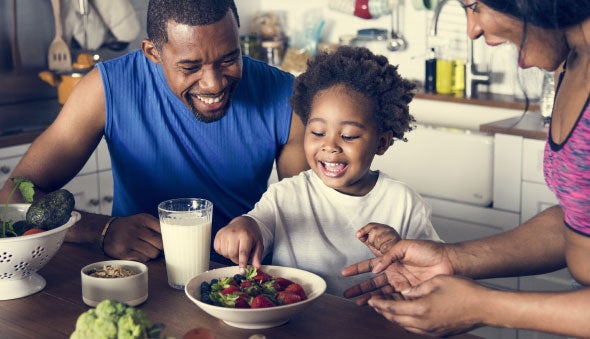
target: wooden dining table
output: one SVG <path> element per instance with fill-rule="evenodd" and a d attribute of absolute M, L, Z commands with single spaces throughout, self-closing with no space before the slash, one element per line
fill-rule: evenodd
<path fill-rule="evenodd" d="M 247 339 L 256 334 L 264 335 L 266 339 L 293 338 L 386 338 L 408 339 L 425 337 L 409 333 L 395 324 L 388 321 L 369 307 L 361 307 L 349 300 L 332 295 L 324 294 L 311 306 L 285 324 L 275 328 L 251 330 L 232 327 L 204 312 L 188 298 L 182 290 L 177 290 L 168 286 L 164 259 L 160 258 L 147 263 L 148 268 L 149 294 L 148 299 L 142 304 L 137 306 L 154 322 L 165 324 L 164 337 L 181 339 L 186 332 L 194 328 L 206 328 L 213 332 L 218 339 L 233 338 Z M 86 265 L 94 262 L 112 259 L 102 254 L 96 249 L 65 242 L 54 257 L 38 272 L 46 281 L 46 288 L 35 294 L 17 299 L 0 301 L 0 338 L 16 339 L 21 338 L 68 338 L 74 330 L 78 316 L 90 308 L 82 301 L 80 270 Z M 477 338 L 476 336 L 465 334 L 455 338 Z M 212 268 L 220 265 L 212 263 Z"/>

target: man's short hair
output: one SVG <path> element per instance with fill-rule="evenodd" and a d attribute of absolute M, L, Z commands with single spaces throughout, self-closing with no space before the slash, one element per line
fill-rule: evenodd
<path fill-rule="evenodd" d="M 147 13 L 147 34 L 149 38 L 159 50 L 168 41 L 167 30 L 167 23 L 172 20 L 178 23 L 193 26 L 201 26 L 213 24 L 224 18 L 230 8 L 233 13 L 239 28 L 239 18 L 234 0 L 150 0 Z"/>

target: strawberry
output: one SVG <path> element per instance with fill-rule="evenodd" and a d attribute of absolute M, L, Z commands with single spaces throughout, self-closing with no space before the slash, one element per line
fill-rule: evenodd
<path fill-rule="evenodd" d="M 307 298 L 306 294 L 303 288 L 299 284 L 295 283 L 293 283 L 285 288 L 285 291 L 288 292 L 292 292 L 298 294 L 301 298 L 301 300 L 306 300 Z"/>
<path fill-rule="evenodd" d="M 257 295 L 257 296 L 253 298 L 250 304 L 251 309 L 252 308 L 264 308 L 276 306 L 267 296 L 263 295 Z"/>
<path fill-rule="evenodd" d="M 270 275 L 263 272 L 259 270 L 256 275 L 253 279 L 258 282 L 261 283 L 267 282 L 268 281 L 272 279 L 272 278 Z"/>
<path fill-rule="evenodd" d="M 302 300 L 300 296 L 296 293 L 292 292 L 283 291 L 279 292 L 277 296 L 277 300 L 279 305 L 285 305 L 294 303 L 298 302 Z"/>
<path fill-rule="evenodd" d="M 240 283 L 240 288 L 243 289 L 247 287 L 252 286 L 252 281 L 247 281 L 245 280 Z"/>
<path fill-rule="evenodd" d="M 288 286 L 292 284 L 293 284 L 293 282 L 285 278 L 277 277 L 276 276 L 275 280 L 278 284 L 280 286 L 280 290 L 283 290 Z"/>
<path fill-rule="evenodd" d="M 250 308 L 250 306 L 248 303 L 247 296 L 240 296 L 235 302 L 235 308 Z"/>
<path fill-rule="evenodd" d="M 231 294 L 235 293 L 240 292 L 240 290 L 237 286 L 233 285 L 230 285 L 230 286 L 220 291 L 221 294 Z"/>

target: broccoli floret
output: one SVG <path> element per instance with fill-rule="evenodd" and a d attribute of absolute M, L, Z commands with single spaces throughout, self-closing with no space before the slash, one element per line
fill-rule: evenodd
<path fill-rule="evenodd" d="M 117 328 L 116 323 L 110 320 L 98 317 L 95 309 L 90 309 L 90 310 L 81 314 L 78 318 L 76 324 L 76 330 L 71 334 L 71 339 L 81 339 L 88 338 L 103 339 L 116 338 L 117 332 Z"/>
<path fill-rule="evenodd" d="M 144 313 L 140 310 L 119 302 L 110 300 L 105 300 L 98 304 L 96 309 L 91 309 L 81 314 L 76 323 L 76 328 L 69 339 L 117 339 L 158 338 L 163 327 L 161 324 L 154 326 Z"/>

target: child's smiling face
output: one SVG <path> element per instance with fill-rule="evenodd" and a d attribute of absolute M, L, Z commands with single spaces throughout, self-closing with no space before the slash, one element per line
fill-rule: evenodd
<path fill-rule="evenodd" d="M 373 116 L 374 104 L 363 95 L 342 85 L 337 85 L 319 92 L 314 99 L 305 132 L 304 147 L 307 161 L 311 168 L 327 186 L 349 195 L 360 196 L 367 194 L 373 187 L 377 178 L 370 170 L 370 166 L 375 154 L 383 154 L 389 146 L 392 138 L 393 132 L 379 132 L 376 121 Z"/>

